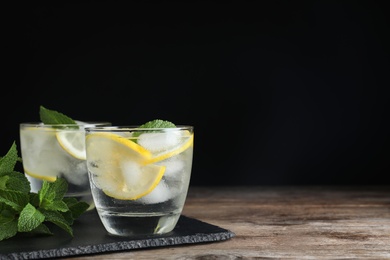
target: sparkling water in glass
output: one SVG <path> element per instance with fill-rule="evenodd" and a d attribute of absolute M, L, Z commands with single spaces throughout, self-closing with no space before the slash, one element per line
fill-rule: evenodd
<path fill-rule="evenodd" d="M 161 234 L 167 233 L 173 230 L 179 219 L 184 206 L 189 186 L 193 159 L 193 149 L 194 131 L 192 126 L 177 126 L 173 128 L 139 128 L 135 126 L 114 126 L 110 127 L 86 128 L 86 145 L 87 163 L 92 193 L 97 211 L 102 222 L 109 234 L 121 236 L 127 236 Z"/>
<path fill-rule="evenodd" d="M 40 123 L 41 122 L 23 123 L 20 124 L 20 137 L 21 155 L 25 174 L 30 182 L 32 192 L 38 192 L 41 188 L 43 180 L 53 181 L 58 177 L 64 178 L 68 183 L 68 189 L 66 197 L 72 197 L 90 204 L 89 210 L 94 208 L 94 205 L 90 189 L 86 160 L 85 143 L 85 127 L 100 126 L 108 126 L 112 124 L 108 122 L 84 122 L 76 121 L 77 125 L 67 124 L 57 124 L 53 125 Z"/>

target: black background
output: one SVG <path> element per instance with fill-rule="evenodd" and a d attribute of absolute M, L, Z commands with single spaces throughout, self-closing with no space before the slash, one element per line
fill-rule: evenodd
<path fill-rule="evenodd" d="M 314 184 L 355 185 L 389 184 L 390 145 L 388 120 L 389 116 L 389 23 L 384 1 L 226 1 L 222 2 L 202 1 L 32 1 L 8 3 L 2 7 L 5 12 L 2 35 L 4 64 L 0 107 L 5 119 L 1 132 L 1 156 L 6 153 L 14 140 L 19 144 L 19 122 L 39 121 L 39 105 L 62 112 L 75 119 L 87 121 L 110 121 L 116 125 L 140 124 L 156 118 L 168 120 L 178 124 L 190 124 L 195 126 L 195 149 L 192 180 L 192 185 L 256 185 Z"/>

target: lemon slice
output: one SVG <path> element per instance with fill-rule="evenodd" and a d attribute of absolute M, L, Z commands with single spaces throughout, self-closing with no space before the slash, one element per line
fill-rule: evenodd
<path fill-rule="evenodd" d="M 85 143 L 85 135 L 84 131 L 61 130 L 56 133 L 56 137 L 58 142 L 63 149 L 68 153 L 75 158 L 82 160 L 86 160 Z"/>
<path fill-rule="evenodd" d="M 98 178 L 98 182 L 100 183 L 100 186 L 105 185 L 102 188 L 103 192 L 107 195 L 114 198 L 124 200 L 136 200 L 148 194 L 155 189 L 160 182 L 165 171 L 165 166 L 159 166 L 150 164 L 145 166 L 137 165 L 128 166 L 127 170 L 119 176 L 106 178 Z"/>
<path fill-rule="evenodd" d="M 87 136 L 86 139 L 88 158 L 87 162 L 89 171 L 93 174 L 93 180 L 94 184 L 110 197 L 123 200 L 135 200 L 149 194 L 160 182 L 165 171 L 165 166 L 160 166 L 149 164 L 145 166 L 145 161 L 149 160 L 152 155 L 150 151 L 124 137 L 110 133 L 95 133 Z"/>
<path fill-rule="evenodd" d="M 189 133 L 190 132 L 185 132 L 182 137 L 182 141 L 180 142 L 174 147 L 159 153 L 153 154 L 153 156 L 149 159 L 145 161 L 145 164 L 149 164 L 154 163 L 165 160 L 181 153 L 190 147 L 193 143 L 194 139 L 194 135 Z"/>
<path fill-rule="evenodd" d="M 40 175 L 40 174 L 31 173 L 30 171 L 26 170 L 24 170 L 25 174 L 26 174 L 34 178 L 42 180 L 46 180 L 50 182 L 54 182 L 57 178 L 56 176 Z"/>

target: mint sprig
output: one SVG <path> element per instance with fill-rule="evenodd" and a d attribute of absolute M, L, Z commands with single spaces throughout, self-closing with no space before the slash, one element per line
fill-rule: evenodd
<path fill-rule="evenodd" d="M 152 120 L 140 126 L 139 128 L 174 128 L 177 126 L 171 122 L 166 120 L 156 119 L 154 120 Z"/>
<path fill-rule="evenodd" d="M 31 192 L 31 188 L 30 183 L 24 174 L 14 170 L 15 164 L 22 161 L 18 155 L 16 145 L 14 141 L 12 146 L 4 157 L 0 157 L 0 241 L 16 236 L 18 234 L 37 234 L 54 235 L 46 224 L 51 223 L 66 231 L 69 235 L 73 236 L 73 231 L 72 226 L 75 220 L 88 209 L 89 204 L 74 198 L 63 198 L 68 188 L 68 184 L 64 178 L 58 178 L 53 182 L 43 181 L 42 187 L 37 193 Z"/>
<path fill-rule="evenodd" d="M 60 112 L 54 110 L 48 109 L 43 106 L 40 106 L 39 114 L 40 116 L 40 120 L 45 124 L 77 124 L 73 119 L 66 115 Z"/>
<path fill-rule="evenodd" d="M 148 122 L 141 125 L 137 128 L 157 128 L 155 129 L 164 128 L 175 128 L 176 126 L 175 124 L 166 120 L 157 119 L 149 121 Z M 132 136 L 135 137 L 139 137 L 142 133 L 147 132 L 158 132 L 158 130 L 149 130 L 151 131 L 135 132 L 134 132 Z M 137 143 L 137 140 L 135 139 L 132 141 Z"/>

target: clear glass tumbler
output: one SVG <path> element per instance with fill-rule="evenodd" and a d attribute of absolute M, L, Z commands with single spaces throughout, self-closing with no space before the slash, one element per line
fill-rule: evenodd
<path fill-rule="evenodd" d="M 68 184 L 68 193 L 64 196 L 74 197 L 90 204 L 89 210 L 94 208 L 93 200 L 90 189 L 86 160 L 85 143 L 85 127 L 102 126 L 108 126 L 112 124 L 108 122 L 81 122 L 77 121 L 77 125 L 56 124 L 54 125 L 44 124 L 39 122 L 23 123 L 20 124 L 20 137 L 21 155 L 25 174 L 30 182 L 32 192 L 38 192 L 41 188 L 43 180 L 54 181 L 57 177 L 61 177 L 67 180 Z"/>
<path fill-rule="evenodd" d="M 109 234 L 121 236 L 151 235 L 168 233 L 174 229 L 179 219 L 184 206 L 189 186 L 192 167 L 193 154 L 194 131 L 192 126 L 176 126 L 176 128 L 140 128 L 136 126 L 114 126 L 110 127 L 86 128 L 86 147 L 87 163 L 92 193 L 97 211 L 102 222 Z"/>

